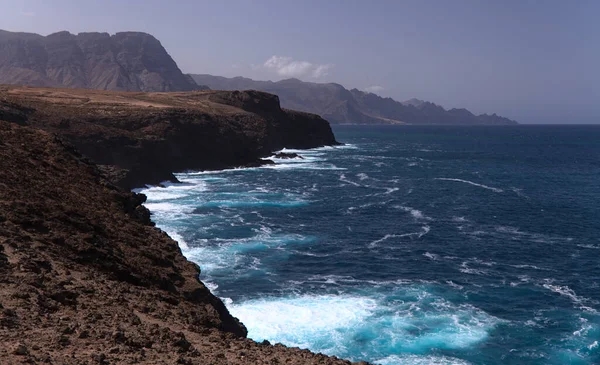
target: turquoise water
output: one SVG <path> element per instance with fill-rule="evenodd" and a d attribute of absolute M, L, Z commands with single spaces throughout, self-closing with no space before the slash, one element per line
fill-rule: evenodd
<path fill-rule="evenodd" d="M 180 243 L 183 253 L 202 267 L 201 279 L 226 303 L 231 312 L 247 325 L 251 339 L 278 342 L 354 360 L 367 360 L 382 364 L 600 364 L 600 127 L 572 126 L 450 127 L 374 127 L 344 126 L 333 129 L 338 139 L 348 145 L 297 152 L 305 159 L 276 160 L 277 165 L 259 168 L 177 174 L 182 183 L 144 189 L 154 221 Z"/>

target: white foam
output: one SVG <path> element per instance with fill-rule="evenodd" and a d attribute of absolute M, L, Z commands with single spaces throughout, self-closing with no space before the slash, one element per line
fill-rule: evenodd
<path fill-rule="evenodd" d="M 503 192 L 503 190 L 499 188 L 492 187 L 485 185 L 466 180 L 453 178 L 435 178 L 434 180 L 452 181 L 465 183 L 471 185 L 479 187 L 499 193 Z"/>
<path fill-rule="evenodd" d="M 303 295 L 299 296 L 255 299 L 231 304 L 228 309 L 248 327 L 249 337 L 257 341 L 267 340 L 351 359 L 363 359 L 366 352 L 376 359 L 383 359 L 391 353 L 420 354 L 436 349 L 466 349 L 484 340 L 490 331 L 500 320 L 468 305 L 455 305 L 431 294 L 418 287 L 395 285 L 394 300 L 373 293 L 369 296 L 351 295 Z M 333 282 L 341 279 L 329 278 Z"/>
<path fill-rule="evenodd" d="M 305 163 L 291 163 L 288 162 L 284 163 L 279 163 L 272 165 L 266 165 L 259 167 L 263 169 L 282 170 L 290 170 L 294 169 L 307 170 L 327 170 L 342 171 L 347 169 L 345 168 L 340 168 L 332 164 Z"/>
<path fill-rule="evenodd" d="M 600 249 L 600 246 L 596 246 L 591 244 L 577 244 L 577 247 L 592 249 Z"/>
<path fill-rule="evenodd" d="M 401 237 L 399 236 L 401 235 L 390 234 L 386 234 L 386 235 L 379 239 L 371 242 L 369 243 L 368 247 L 372 248 L 377 246 L 380 243 L 391 238 Z"/>
<path fill-rule="evenodd" d="M 369 176 L 367 174 L 363 173 L 360 173 L 356 175 L 361 181 L 364 180 L 369 179 Z"/>
<path fill-rule="evenodd" d="M 218 287 L 218 284 L 214 283 L 204 280 L 203 282 L 208 289 L 214 294 Z"/>
<path fill-rule="evenodd" d="M 446 281 L 447 284 L 452 287 L 456 289 L 461 290 L 465 287 L 464 286 L 457 284 L 450 280 Z"/>
<path fill-rule="evenodd" d="M 415 237 L 420 238 L 430 232 L 430 227 L 426 225 L 425 225 L 421 227 L 421 231 L 419 232 L 415 232 L 400 234 L 387 234 L 381 238 L 377 240 L 370 242 L 368 245 L 369 248 L 373 248 L 375 247 L 380 243 L 392 238 Z"/>
<path fill-rule="evenodd" d="M 443 356 L 421 355 L 414 355 L 408 354 L 406 355 L 393 355 L 380 359 L 372 361 L 376 364 L 381 365 L 470 365 L 471 363 L 460 359 L 449 357 Z"/>
<path fill-rule="evenodd" d="M 179 246 L 182 251 L 189 250 L 189 247 L 186 242 L 181 235 L 173 230 L 167 229 L 163 229 L 171 238 L 177 242 Z"/>
<path fill-rule="evenodd" d="M 434 261 L 438 261 L 439 259 L 439 255 L 430 253 L 431 252 L 426 252 L 422 255 Z"/>
<path fill-rule="evenodd" d="M 393 187 L 391 188 L 384 188 L 387 190 L 383 193 L 386 194 L 391 194 L 399 190 L 399 188 Z"/>
<path fill-rule="evenodd" d="M 423 214 L 422 211 L 416 209 L 411 207 L 399 205 L 394 205 L 393 208 L 402 210 L 403 211 L 408 212 L 416 219 L 427 220 L 431 220 L 431 218 Z"/>
<path fill-rule="evenodd" d="M 465 261 L 461 263 L 459 271 L 463 273 L 474 275 L 487 275 L 489 271 L 485 270 L 477 269 L 469 267 L 467 261 Z"/>
<path fill-rule="evenodd" d="M 551 280 L 547 280 L 542 286 L 547 289 L 551 291 L 566 297 L 570 299 L 573 303 L 577 304 L 580 309 L 591 312 L 596 313 L 597 311 L 593 308 L 586 305 L 591 301 L 587 298 L 581 297 L 576 294 L 574 290 L 565 285 L 553 285 Z"/>
<path fill-rule="evenodd" d="M 530 199 L 527 195 L 523 193 L 523 189 L 514 187 L 509 188 L 514 192 L 517 196 L 522 197 L 526 199 Z"/>
<path fill-rule="evenodd" d="M 186 210 L 186 207 L 179 204 L 164 202 L 154 203 L 152 202 L 148 202 L 144 204 L 152 213 L 158 213 L 156 212 L 162 213 L 166 212 L 181 213 L 185 213 L 182 211 Z"/>
<path fill-rule="evenodd" d="M 352 185 L 360 187 L 361 186 L 363 186 L 360 184 L 347 179 L 345 175 L 346 174 L 341 174 L 339 178 L 339 180 Z"/>
<path fill-rule="evenodd" d="M 249 337 L 257 341 L 268 339 L 286 344 L 303 348 L 310 348 L 314 341 L 324 340 L 337 329 L 352 327 L 358 325 L 367 317 L 372 315 L 377 306 L 376 300 L 367 298 L 344 296 L 324 296 L 306 296 L 294 298 L 271 298 L 248 301 L 237 305 L 233 304 L 229 309 L 232 314 L 242 320 L 249 330 Z"/>

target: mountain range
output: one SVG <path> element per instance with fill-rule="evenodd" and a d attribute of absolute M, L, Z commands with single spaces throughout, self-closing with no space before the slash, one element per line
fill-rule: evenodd
<path fill-rule="evenodd" d="M 54 33 L 46 36 L 30 33 L 17 33 L 0 30 L 0 84 L 16 84 L 32 86 L 80 88 L 122 91 L 188 91 L 207 88 L 197 85 L 189 76 L 182 73 L 175 62 L 156 38 L 146 33 L 136 32 L 122 32 L 111 35 L 107 33 L 80 33 L 76 35 L 65 31 Z"/>
<path fill-rule="evenodd" d="M 212 89 L 227 90 L 244 90 L 253 89 L 275 94 L 279 96 L 282 107 L 318 114 L 333 124 L 421 124 L 466 125 L 494 125 L 517 124 L 517 122 L 494 114 L 484 114 L 476 115 L 464 108 L 447 110 L 437 104 L 416 99 L 400 102 L 356 89 L 349 90 L 337 83 L 320 83 L 306 82 L 293 78 L 275 82 L 271 81 L 258 81 L 242 77 L 229 78 L 217 76 L 192 74 L 191 76 L 198 84 L 206 85 Z"/>
<path fill-rule="evenodd" d="M 179 68 L 176 63 L 157 39 L 150 34 L 139 32 L 120 32 L 113 35 L 106 33 L 85 33 L 73 34 L 63 31 L 44 36 L 31 33 L 17 33 L 0 30 L 0 84 L 13 84 L 29 86 L 155 92 L 205 90 L 209 88 L 219 90 L 256 90 L 271 93 L 279 96 L 282 107 L 317 114 L 333 124 L 433 124 L 452 125 L 456 124 L 485 125 L 517 124 L 512 120 L 493 114 L 476 115 L 464 108 L 447 110 L 436 104 L 416 99 L 400 102 L 356 89 L 347 89 L 338 83 L 321 83 L 305 82 L 294 78 L 278 81 L 257 81 L 242 77 L 227 78 L 209 75 L 186 75 Z"/>

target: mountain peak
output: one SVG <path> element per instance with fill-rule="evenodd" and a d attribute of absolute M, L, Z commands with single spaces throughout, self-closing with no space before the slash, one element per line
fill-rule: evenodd
<path fill-rule="evenodd" d="M 96 32 L 83 32 L 75 35 L 67 31 L 56 32 L 44 37 L 36 34 L 0 31 L 0 47 L 3 51 L 0 55 L 0 84 L 17 84 L 34 86 L 82 88 L 108 90 L 131 91 L 187 91 L 201 89 L 192 79 L 182 73 L 175 62 L 155 37 L 148 33 L 131 31 L 112 34 Z"/>
<path fill-rule="evenodd" d="M 418 108 L 420 107 L 427 102 L 425 101 L 420 99 L 414 98 L 412 98 L 410 99 L 400 103 L 404 104 L 402 105 L 413 106 Z"/>

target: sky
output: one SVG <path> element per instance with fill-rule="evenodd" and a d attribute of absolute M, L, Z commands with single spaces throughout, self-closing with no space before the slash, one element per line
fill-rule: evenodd
<path fill-rule="evenodd" d="M 434 102 L 447 108 L 465 107 L 476 113 L 497 113 L 524 123 L 600 123 L 600 1 L 592 0 L 559 1 L 553 0 L 405 0 L 300 0 L 256 0 L 234 1 L 155 0 L 101 1 L 75 0 L 0 0 L 0 29 L 47 34 L 63 30 L 72 32 L 97 31 L 113 33 L 121 31 L 141 31 L 150 33 L 158 38 L 183 71 L 232 77 L 243 76 L 261 80 L 278 80 L 293 77 L 312 82 L 333 82 L 403 101 L 414 97 Z"/>

